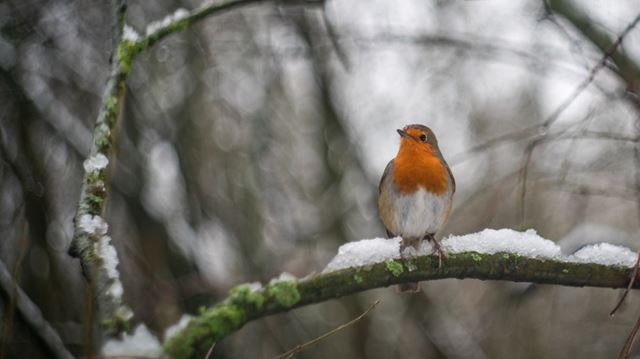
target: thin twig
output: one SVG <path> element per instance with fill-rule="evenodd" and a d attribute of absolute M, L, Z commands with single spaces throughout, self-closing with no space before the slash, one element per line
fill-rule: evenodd
<path fill-rule="evenodd" d="M 624 30 L 604 54 L 598 63 L 591 70 L 588 77 L 579 84 L 574 90 L 547 118 L 539 127 L 542 138 L 548 137 L 548 131 L 553 124 L 558 120 L 560 116 L 574 101 L 593 81 L 596 75 L 606 64 L 609 58 L 613 56 L 623 39 L 640 21 L 640 15 L 638 15 Z M 532 154 L 536 146 L 542 142 L 540 138 L 536 138 L 528 144 L 525 154 L 525 162 L 523 166 L 521 181 L 520 208 L 521 206 L 521 226 L 525 226 L 526 214 L 526 202 L 527 180 Z"/>
<path fill-rule="evenodd" d="M 327 14 L 327 7 L 331 5 L 332 6 L 336 6 L 332 3 L 326 2 L 323 10 L 321 13 L 322 21 L 326 30 L 328 39 L 330 44 L 333 48 L 337 58 L 340 64 L 344 70 L 349 71 L 351 67 L 350 61 L 347 55 L 344 50 L 343 46 L 340 42 L 334 23 L 329 18 Z"/>
<path fill-rule="evenodd" d="M 74 358 L 71 354 L 65 347 L 58 334 L 43 317 L 41 312 L 35 304 L 31 301 L 23 290 L 17 286 L 3 262 L 0 260 L 0 289 L 8 301 L 15 300 L 15 304 L 18 311 L 26 323 L 40 339 L 44 342 L 47 347 L 56 358 Z M 11 323 L 5 323 L 5 325 L 11 325 Z"/>
<path fill-rule="evenodd" d="M 6 350 L 5 349 L 11 337 L 12 324 L 16 305 L 16 301 L 18 297 L 18 285 L 14 284 L 20 282 L 20 274 L 24 258 L 28 248 L 28 237 L 29 227 L 27 221 L 23 225 L 23 232 L 19 243 L 17 257 L 13 268 L 13 272 L 8 274 L 13 283 L 10 294 L 7 290 L 3 290 L 9 304 L 5 305 L 4 311 L 2 334 L 0 338 L 0 359 L 4 359 Z M 2 288 L 7 288 L 4 284 Z"/>
<path fill-rule="evenodd" d="M 341 325 L 330 331 L 312 340 L 302 344 L 296 346 L 290 350 L 276 357 L 275 359 L 286 359 L 290 358 L 295 354 L 315 344 L 332 335 L 345 328 L 354 324 L 360 320 L 370 312 L 374 307 L 380 303 L 380 300 L 375 300 L 373 304 L 364 312 L 360 315 L 354 319 L 346 323 Z"/>
<path fill-rule="evenodd" d="M 621 189 L 601 188 L 595 187 L 585 183 L 566 181 L 561 182 L 556 179 L 543 178 L 535 181 L 536 187 L 540 187 L 541 190 L 554 191 L 560 191 L 585 196 L 598 196 L 618 199 L 628 201 L 637 202 L 637 197 L 640 193 L 639 191 L 620 188 Z"/>
<path fill-rule="evenodd" d="M 626 341 L 618 357 L 618 359 L 627 359 L 629 356 L 630 351 L 637 336 L 638 332 L 639 330 L 640 332 L 640 317 L 639 317 L 635 324 Z"/>
<path fill-rule="evenodd" d="M 588 77 L 576 87 L 572 93 L 566 98 L 546 120 L 543 125 L 548 128 L 551 125 L 558 119 L 560 115 L 591 83 L 595 78 L 596 74 L 605 66 L 607 62 L 615 53 L 625 37 L 640 21 L 640 14 L 638 14 L 634 20 L 630 23 L 627 26 L 620 34 L 617 38 L 615 42 L 611 44 L 598 63 L 591 70 Z"/>
<path fill-rule="evenodd" d="M 210 347 L 205 357 L 205 359 L 209 359 L 215 347 L 216 343 L 215 341 Z"/>
<path fill-rule="evenodd" d="M 640 266 L 640 249 L 637 253 L 637 259 L 635 264 L 634 269 L 632 274 L 628 285 L 625 289 L 620 299 L 616 305 L 613 309 L 608 315 L 613 316 L 622 304 L 636 280 L 638 275 L 638 270 Z"/>
<path fill-rule="evenodd" d="M 600 70 L 604 68 L 610 58 L 615 55 L 624 38 L 640 21 L 640 15 L 638 15 L 620 34 L 615 41 L 608 48 L 598 62 L 590 71 L 588 76 L 579 84 L 576 87 L 569 96 L 568 96 L 548 115 L 544 121 L 537 125 L 502 135 L 489 140 L 462 153 L 454 155 L 451 161 L 452 165 L 465 161 L 470 154 L 481 152 L 506 142 L 511 141 L 517 141 L 538 135 L 544 136 L 549 128 L 558 120 L 560 116 L 590 84 L 594 81 L 595 77 Z"/>
<path fill-rule="evenodd" d="M 534 135 L 539 127 L 538 125 L 530 127 L 498 136 L 483 143 L 472 147 L 464 152 L 452 156 L 450 162 L 452 166 L 454 166 L 467 160 L 469 155 L 485 151 L 491 148 L 507 142 L 514 142 L 526 139 Z"/>
<path fill-rule="evenodd" d="M 584 130 L 580 131 L 547 133 L 541 137 L 537 138 L 530 142 L 525 151 L 525 156 L 524 163 L 521 167 L 520 174 L 520 225 L 524 227 L 526 219 L 526 196 L 529 173 L 529 169 L 533 153 L 535 147 L 543 143 L 552 141 L 567 140 L 586 139 L 607 140 L 624 142 L 637 143 L 640 139 L 638 136 L 629 136 L 622 134 Z"/>
<path fill-rule="evenodd" d="M 569 143 L 568 148 L 565 152 L 559 172 L 560 172 L 558 177 L 561 182 L 565 181 L 572 167 L 572 163 L 571 159 L 575 157 L 574 156 L 576 148 L 578 142 L 578 138 L 572 138 Z M 592 108 L 582 121 L 580 121 L 582 131 L 588 131 L 588 128 L 591 124 L 593 122 L 595 109 Z"/>
<path fill-rule="evenodd" d="M 541 143 L 541 139 L 536 139 L 528 145 L 525 154 L 525 162 L 521 169 L 520 178 L 521 183 L 520 198 L 520 225 L 522 229 L 526 224 L 526 193 L 528 177 L 529 169 L 534 150 L 537 145 Z"/>

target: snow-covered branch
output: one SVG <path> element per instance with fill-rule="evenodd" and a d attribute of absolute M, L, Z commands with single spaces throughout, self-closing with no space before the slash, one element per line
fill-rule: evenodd
<path fill-rule="evenodd" d="M 107 234 L 108 226 L 102 216 L 107 198 L 107 170 L 110 163 L 111 151 L 115 141 L 114 133 L 117 120 L 120 114 L 125 91 L 125 82 L 129 68 L 124 60 L 118 56 L 113 56 L 110 76 L 103 95 L 101 108 L 94 129 L 92 146 L 90 156 L 84 163 L 84 176 L 80 199 L 76 213 L 74 235 L 69 252 L 80 259 L 83 271 L 98 305 L 98 318 L 105 329 L 112 333 L 117 333 L 127 328 L 132 313 L 122 300 L 122 287 L 117 269 L 118 259 L 115 249 L 110 243 L 111 238 Z M 122 41 L 125 12 L 125 0 L 112 0 L 114 24 L 114 49 Z"/>
<path fill-rule="evenodd" d="M 170 34 L 187 28 L 196 22 L 209 16 L 260 0 L 230 0 L 212 3 L 191 12 L 181 9 L 161 20 L 149 24 L 145 35 L 140 35 L 132 28 L 125 24 L 125 0 L 112 0 L 114 12 L 113 40 L 114 48 L 111 73 L 102 98 L 102 103 L 93 133 L 93 142 L 90 156 L 84 163 L 84 176 L 80 199 L 75 219 L 74 235 L 69 252 L 73 256 L 80 258 L 84 274 L 88 281 L 98 305 L 98 320 L 109 333 L 116 334 L 127 328 L 132 312 L 124 303 L 122 299 L 123 290 L 117 269 L 118 259 L 115 249 L 110 243 L 111 238 L 107 234 L 108 225 L 102 217 L 108 195 L 107 184 L 107 172 L 111 159 L 111 150 L 115 142 L 115 130 L 117 121 L 120 115 L 125 93 L 125 84 L 135 57 L 143 50 Z"/>
<path fill-rule="evenodd" d="M 211 2 L 191 11 L 180 9 L 160 20 L 154 21 L 147 25 L 144 33 L 139 33 L 131 27 L 126 24 L 124 40 L 119 48 L 120 56 L 126 59 L 130 65 L 136 56 L 141 52 L 147 49 L 160 40 L 171 34 L 185 30 L 197 22 L 213 14 L 217 14 L 222 12 L 253 3 L 266 2 L 265 0 L 226 0 Z"/>
<path fill-rule="evenodd" d="M 466 279 L 495 280 L 576 286 L 623 288 L 628 284 L 636 256 L 630 249 L 605 243 L 585 247 L 570 255 L 564 255 L 555 243 L 540 237 L 534 231 L 520 232 L 505 229 L 501 230 L 488 230 L 463 236 L 452 236 L 441 242 L 448 253 L 448 257 L 442 267 L 438 267 L 438 258 L 431 255 L 431 247 L 427 242 L 416 252 L 409 253 L 404 261 L 399 256 L 399 238 L 390 240 L 381 238 L 349 243 L 342 246 L 336 256 L 322 273 L 313 274 L 298 280 L 290 276 L 282 276 L 263 287 L 257 284 L 241 285 L 232 289 L 227 299 L 195 316 L 187 326 L 164 344 L 164 350 L 174 358 L 192 358 L 203 357 L 212 344 L 230 334 L 252 320 L 298 307 L 394 284 L 450 278 Z M 640 287 L 637 282 L 633 288 Z"/>

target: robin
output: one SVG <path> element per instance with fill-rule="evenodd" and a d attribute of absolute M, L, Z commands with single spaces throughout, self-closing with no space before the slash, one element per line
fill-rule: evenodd
<path fill-rule="evenodd" d="M 445 255 L 435 236 L 445 223 L 450 213 L 455 186 L 455 181 L 450 169 L 439 150 L 436 137 L 432 130 L 424 125 L 412 124 L 397 131 L 401 137 L 400 146 L 395 158 L 389 162 L 385 169 L 380 182 L 378 204 L 379 214 L 389 238 L 401 236 L 400 255 L 404 260 L 404 250 L 409 246 L 417 248 L 424 239 L 432 243 L 433 251 L 438 257 L 440 266 Z M 419 283 L 406 283 L 399 286 L 400 292 L 415 292 L 419 290 Z"/>

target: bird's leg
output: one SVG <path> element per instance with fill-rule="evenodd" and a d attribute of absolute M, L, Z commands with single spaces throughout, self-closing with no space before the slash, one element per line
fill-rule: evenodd
<path fill-rule="evenodd" d="M 435 234 L 431 233 L 426 235 L 425 236 L 424 238 L 432 243 L 433 251 L 432 253 L 436 254 L 438 256 L 439 264 L 439 269 L 442 265 L 442 261 L 444 257 L 445 260 L 447 257 L 440 244 L 435 238 Z"/>
<path fill-rule="evenodd" d="M 401 238 L 399 250 L 400 250 L 400 257 L 403 264 L 407 269 L 411 270 L 404 253 L 405 249 L 409 246 L 416 246 L 416 243 L 419 243 L 420 241 L 413 240 L 409 240 L 404 238 Z M 420 291 L 419 283 L 402 283 L 398 285 L 398 292 L 405 293 L 415 293 Z"/>
<path fill-rule="evenodd" d="M 405 260 L 406 258 L 403 252 L 407 249 L 406 248 L 411 246 L 415 249 L 417 250 L 421 241 L 420 241 L 419 237 L 418 239 L 412 238 L 407 238 L 401 237 L 400 246 L 400 255 L 401 259 Z"/>
<path fill-rule="evenodd" d="M 400 246 L 399 251 L 400 257 L 403 262 L 405 261 L 404 250 L 406 249 L 407 245 L 407 241 L 403 238 L 401 238 L 400 242 Z"/>

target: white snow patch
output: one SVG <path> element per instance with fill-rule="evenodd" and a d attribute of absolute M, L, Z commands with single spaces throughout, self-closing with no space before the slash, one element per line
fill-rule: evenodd
<path fill-rule="evenodd" d="M 352 267 L 370 265 L 390 259 L 395 259 L 400 258 L 399 252 L 400 244 L 400 237 L 390 239 L 378 238 L 346 243 L 339 248 L 338 253 L 330 262 L 325 269 L 325 272 Z"/>
<path fill-rule="evenodd" d="M 451 236 L 441 241 L 445 253 L 452 253 L 475 252 L 485 254 L 493 254 L 501 252 L 512 253 L 529 257 L 562 261 L 566 262 L 591 263 L 632 267 L 636 260 L 636 254 L 628 248 L 607 243 L 602 243 L 588 246 L 571 255 L 564 255 L 558 245 L 552 241 L 541 237 L 532 229 L 522 232 L 509 229 L 486 229 L 479 232 L 460 236 Z M 371 265 L 391 259 L 399 259 L 400 237 L 389 239 L 379 238 L 362 240 L 345 244 L 340 247 L 337 254 L 329 263 L 323 272 L 327 272 L 352 267 Z M 405 250 L 405 256 L 424 255 L 432 253 L 431 246 L 428 242 L 424 241 L 417 251 L 410 247 Z"/>
<path fill-rule="evenodd" d="M 173 13 L 160 20 L 154 21 L 148 24 L 146 28 L 146 34 L 147 36 L 153 33 L 162 28 L 167 26 L 173 22 L 184 18 L 189 15 L 189 11 L 185 9 L 180 8 Z"/>
<path fill-rule="evenodd" d="M 445 239 L 442 243 L 445 251 L 449 253 L 474 252 L 493 254 L 500 252 L 508 252 L 531 257 L 557 259 L 562 256 L 560 248 L 554 242 L 538 236 L 535 230 L 531 229 L 524 232 L 515 231 L 510 229 L 486 229 L 480 232 L 459 236 L 451 236 Z"/>
<path fill-rule="evenodd" d="M 87 214 L 82 214 L 78 221 L 78 226 L 83 232 L 99 238 L 95 245 L 95 249 L 102 262 L 103 267 L 106 272 L 107 276 L 111 283 L 106 292 L 114 298 L 120 298 L 123 293 L 123 287 L 119 277 L 119 273 L 116 268 L 119 262 L 116 250 L 110 243 L 112 238 L 106 234 L 108 230 L 108 224 L 99 216 L 94 216 Z"/>
<path fill-rule="evenodd" d="M 115 248 L 110 244 L 111 238 L 110 236 L 102 236 L 99 241 L 99 252 L 102 259 L 104 261 L 108 276 L 111 278 L 118 277 L 118 272 L 116 268 L 118 261 L 117 254 Z"/>
<path fill-rule="evenodd" d="M 572 262 L 596 263 L 606 265 L 615 265 L 631 267 L 635 265 L 637 258 L 637 254 L 630 250 L 629 248 L 608 243 L 600 243 L 597 244 L 586 246 L 577 251 L 570 257 Z"/>
<path fill-rule="evenodd" d="M 595 223 L 585 222 L 574 226 L 570 231 L 556 242 L 561 248 L 564 253 L 573 253 L 587 245 L 591 245 L 604 242 L 619 245 L 629 245 L 634 243 L 634 234 L 606 225 Z"/>
<path fill-rule="evenodd" d="M 118 277 L 118 280 L 114 281 L 110 286 L 107 291 L 108 294 L 115 298 L 121 298 L 124 290 L 121 282 Z"/>
<path fill-rule="evenodd" d="M 260 282 L 256 281 L 257 282 L 246 283 L 245 286 L 250 289 L 251 292 L 256 292 L 262 289 L 262 285 Z"/>
<path fill-rule="evenodd" d="M 297 277 L 287 272 L 282 272 L 279 276 L 279 277 L 271 279 L 270 284 L 272 284 L 276 282 L 289 281 L 297 281 L 298 279 Z M 248 284 L 251 285 L 255 285 L 252 283 Z"/>
<path fill-rule="evenodd" d="M 106 234 L 108 230 L 108 224 L 99 216 L 93 216 L 89 214 L 84 214 L 79 217 L 78 223 L 78 227 L 84 232 L 93 235 L 102 236 Z"/>
<path fill-rule="evenodd" d="M 107 290 L 108 294 L 115 298 L 120 298 L 123 293 L 123 287 L 119 277 L 119 273 L 117 269 L 119 262 L 116 250 L 113 245 L 110 245 L 111 237 L 105 235 L 100 238 L 98 242 L 98 253 L 102 261 L 103 265 L 108 277 L 111 281 L 111 284 Z"/>
<path fill-rule="evenodd" d="M 161 347 L 158 338 L 151 333 L 144 324 L 142 324 L 137 326 L 132 335 L 125 333 L 121 339 L 113 339 L 106 342 L 102 348 L 102 356 L 134 356 L 155 357 L 159 357 L 162 353 Z"/>
<path fill-rule="evenodd" d="M 98 153 L 86 159 L 83 163 L 84 170 L 87 172 L 91 172 L 103 169 L 108 165 L 109 161 L 105 155 L 101 153 Z"/>
<path fill-rule="evenodd" d="M 136 30 L 132 27 L 127 24 L 125 24 L 123 30 L 123 39 L 131 41 L 138 41 L 140 38 L 140 36 Z"/>
<path fill-rule="evenodd" d="M 192 316 L 184 313 L 177 323 L 171 326 L 166 329 L 164 335 L 164 339 L 165 341 L 173 336 L 186 327 L 189 322 L 193 317 Z"/>

